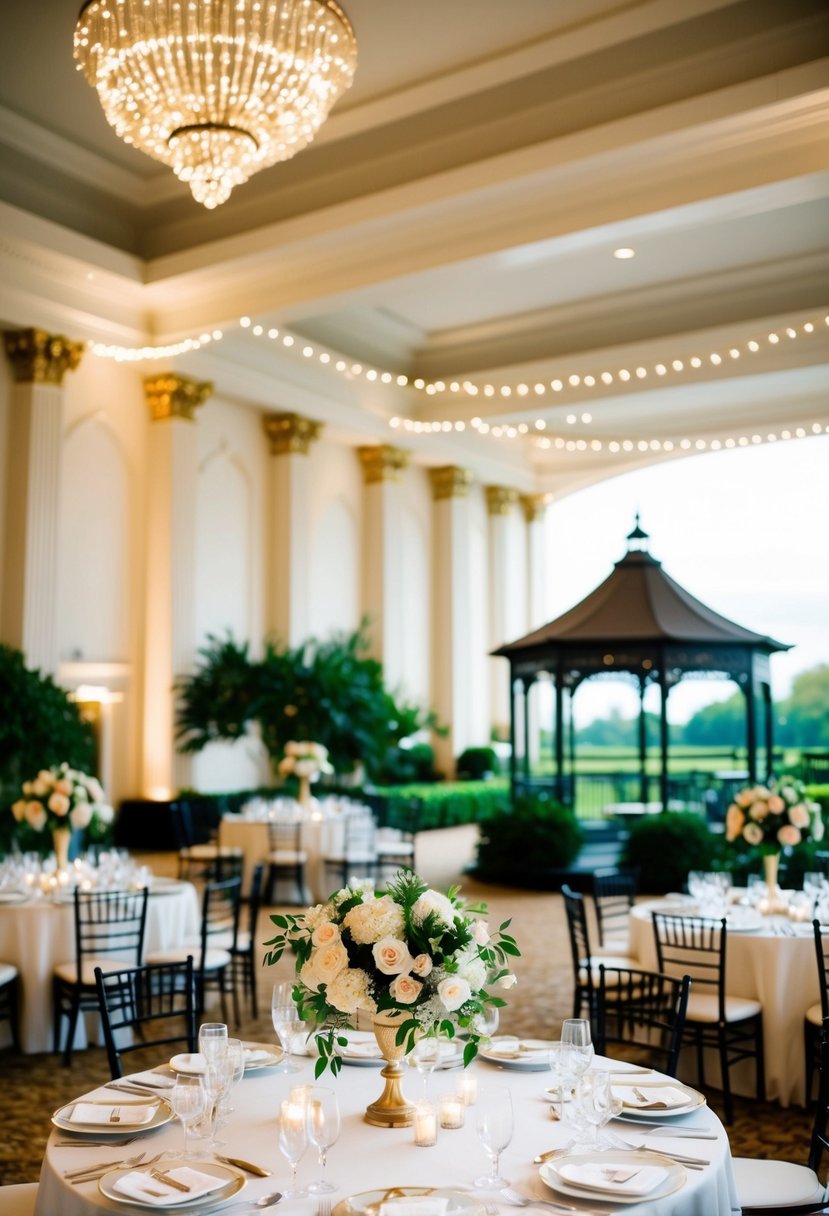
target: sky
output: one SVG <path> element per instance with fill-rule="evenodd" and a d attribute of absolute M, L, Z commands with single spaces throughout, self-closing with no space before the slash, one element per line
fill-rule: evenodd
<path fill-rule="evenodd" d="M 554 503 L 547 511 L 549 620 L 555 619 L 603 581 L 627 549 L 626 537 L 639 510 L 643 529 L 650 534 L 649 551 L 675 580 L 717 612 L 760 633 L 793 645 L 792 651 L 771 657 L 772 693 L 776 701 L 788 694 L 795 674 L 829 660 L 829 435 L 680 458 L 616 477 Z M 577 725 L 607 715 L 615 705 L 627 717 L 638 712 L 638 696 L 621 682 L 590 681 L 577 693 L 574 706 Z M 702 706 L 731 696 L 737 687 L 729 682 L 685 680 L 669 696 L 669 719 L 682 723 Z"/>

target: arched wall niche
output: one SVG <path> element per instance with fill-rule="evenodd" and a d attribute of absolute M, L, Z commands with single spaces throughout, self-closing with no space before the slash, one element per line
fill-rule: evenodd
<path fill-rule="evenodd" d="M 358 626 L 360 617 L 359 606 L 359 581 L 360 559 L 359 523 L 347 499 L 339 495 L 327 501 L 318 517 L 311 537 L 311 558 L 309 568 L 309 633 L 316 638 L 324 638 L 335 632 L 351 632 Z"/>

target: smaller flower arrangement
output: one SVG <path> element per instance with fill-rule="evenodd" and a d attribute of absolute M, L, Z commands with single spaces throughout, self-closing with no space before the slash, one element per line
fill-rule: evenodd
<path fill-rule="evenodd" d="M 271 948 L 264 961 L 273 965 L 289 947 L 296 957 L 297 982 L 292 993 L 302 1018 L 324 1028 L 315 1035 L 318 1049 L 317 1077 L 329 1066 L 336 1076 L 342 1062 L 335 1048 L 348 1042 L 336 1032 L 351 1025 L 359 1012 L 399 1015 L 396 1041 L 410 1051 L 416 1038 L 424 1035 L 454 1037 L 459 1030 L 469 1034 L 463 1053 L 464 1067 L 475 1057 L 480 1039 L 475 1023 L 488 1007 L 502 1007 L 506 1002 L 487 988 L 507 989 L 517 982 L 509 967 L 510 958 L 521 955 L 514 939 L 508 935 L 509 919 L 491 934 L 486 921 L 487 905 L 470 905 L 461 900 L 455 886 L 446 895 L 431 889 L 414 871 L 402 869 L 382 892 L 366 885 L 343 888 L 299 916 L 277 914 L 270 917 L 280 932 L 264 945 Z"/>
<path fill-rule="evenodd" d="M 731 842 L 742 842 L 758 849 L 764 853 L 776 853 L 785 847 L 793 847 L 810 838 L 817 843 L 823 839 L 824 827 L 820 805 L 807 799 L 804 784 L 793 778 L 783 778 L 776 782 L 744 788 L 737 793 L 726 814 L 726 839 Z"/>
<path fill-rule="evenodd" d="M 290 741 L 285 746 L 283 759 L 279 762 L 278 771 L 280 776 L 294 775 L 300 778 L 306 778 L 312 782 L 317 780 L 322 773 L 333 773 L 333 768 L 328 759 L 328 749 L 321 744 L 309 741 Z"/>
<path fill-rule="evenodd" d="M 62 829 L 73 830 L 87 828 L 99 831 L 109 826 L 114 818 L 113 808 L 105 802 L 103 789 L 96 778 L 71 768 L 66 762 L 59 766 L 41 770 L 34 779 L 23 783 L 22 788 L 23 797 L 13 804 L 11 810 L 17 823 L 27 823 L 36 832 Z"/>

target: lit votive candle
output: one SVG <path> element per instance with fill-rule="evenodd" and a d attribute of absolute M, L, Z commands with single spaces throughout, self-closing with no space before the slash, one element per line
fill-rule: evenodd
<path fill-rule="evenodd" d="M 427 1101 L 416 1102 L 413 1120 L 414 1141 L 417 1146 L 427 1147 L 435 1145 L 437 1137 L 437 1116 L 433 1106 Z"/>
<path fill-rule="evenodd" d="M 447 1129 L 463 1128 L 465 1116 L 465 1108 L 463 1098 L 458 1093 L 448 1093 L 442 1095 L 440 1099 L 440 1127 Z"/>
<path fill-rule="evenodd" d="M 288 1101 L 283 1101 L 281 1105 L 281 1119 L 286 1126 L 295 1129 L 301 1127 L 305 1122 L 305 1105 L 301 1102 L 294 1102 L 289 1099 Z"/>
<path fill-rule="evenodd" d="M 460 1096 L 466 1106 L 476 1105 L 478 1088 L 477 1078 L 469 1074 L 460 1077 L 458 1091 Z"/>

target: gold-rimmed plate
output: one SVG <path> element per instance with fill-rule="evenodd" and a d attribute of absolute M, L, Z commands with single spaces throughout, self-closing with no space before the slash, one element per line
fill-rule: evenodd
<path fill-rule="evenodd" d="M 686 1183 L 687 1175 L 682 1165 L 661 1154 L 643 1151 L 600 1150 L 600 1163 L 603 1170 L 609 1173 L 614 1165 L 623 1171 L 635 1171 L 629 1182 L 633 1184 L 626 1193 L 622 1185 L 614 1186 L 610 1180 L 600 1185 L 582 1185 L 565 1175 L 570 1171 L 596 1164 L 599 1156 L 596 1152 L 569 1152 L 543 1163 L 539 1168 L 539 1175 L 547 1187 L 560 1194 L 582 1200 L 589 1198 L 603 1202 L 617 1204 L 639 1204 L 665 1198 L 680 1189 Z M 663 1171 L 663 1176 L 653 1187 L 645 1192 L 632 1193 L 635 1188 L 635 1172 L 656 1169 Z"/>
<path fill-rule="evenodd" d="M 255 1071 L 272 1068 L 279 1064 L 285 1058 L 283 1049 L 272 1044 L 245 1041 L 242 1046 L 245 1053 L 245 1072 Z"/>
<path fill-rule="evenodd" d="M 53 1113 L 51 1120 L 52 1124 L 61 1130 L 82 1135 L 86 1135 L 122 1137 L 126 1134 L 142 1134 L 165 1124 L 174 1118 L 174 1113 L 168 1101 L 162 1097 L 152 1097 L 148 1096 L 146 1100 L 117 1102 L 112 1100 L 105 1101 L 80 1099 L 66 1104 Z M 121 1113 L 121 1119 L 117 1122 L 84 1122 L 73 1120 L 71 1114 L 80 1102 L 92 1106 L 112 1109 L 117 1106 Z M 144 1122 L 130 1121 L 128 1117 L 130 1107 L 155 1107 L 152 1118 Z"/>
<path fill-rule="evenodd" d="M 341 1200 L 333 1209 L 332 1216 L 380 1216 L 381 1206 L 385 1203 L 418 1199 L 438 1198 L 447 1200 L 446 1209 L 446 1216 L 454 1216 L 461 1213 L 465 1216 L 478 1216 L 484 1212 L 484 1206 L 475 1194 L 456 1191 L 451 1188 L 437 1188 L 425 1186 L 390 1186 L 360 1193 Z"/>
<path fill-rule="evenodd" d="M 97 1182 L 100 1193 L 113 1202 L 144 1210 L 193 1212 L 202 1209 L 209 1209 L 239 1193 L 246 1184 L 245 1175 L 233 1168 L 213 1161 L 196 1161 L 187 1163 L 176 1160 L 161 1161 L 150 1167 L 143 1168 L 139 1165 L 131 1169 L 127 1168 L 112 1170 Z M 173 1198 L 168 1204 L 121 1193 L 116 1186 L 119 1180 L 130 1174 L 137 1173 L 149 1176 L 152 1169 L 159 1170 L 172 1169 L 186 1164 L 202 1174 L 215 1176 L 218 1185 L 214 1189 L 191 1198 L 184 1194 L 178 1199 Z"/>
<path fill-rule="evenodd" d="M 703 1094 L 689 1086 L 667 1079 L 637 1083 L 637 1078 L 633 1077 L 629 1081 L 624 1078 L 615 1078 L 613 1082 L 614 1093 L 623 1100 L 623 1107 L 620 1117 L 654 1120 L 667 1119 L 687 1114 L 706 1104 L 706 1099 Z M 666 1098 L 675 1092 L 686 1096 L 687 1100 L 681 1104 L 672 1102 L 664 1108 L 652 1108 L 636 1099 L 626 1100 L 626 1093 L 631 1096 L 634 1086 L 649 1097 L 653 1095 L 653 1101 L 660 1101 L 659 1091 L 664 1089 Z"/>

